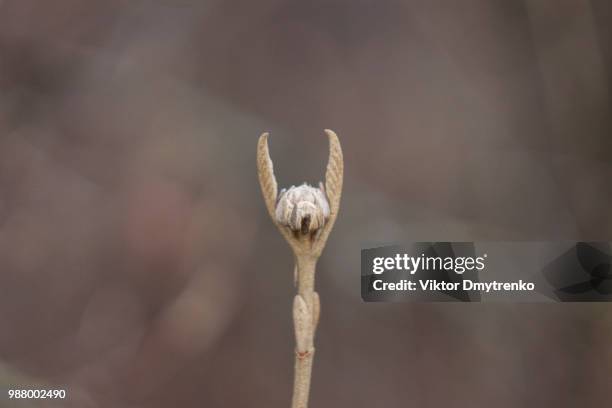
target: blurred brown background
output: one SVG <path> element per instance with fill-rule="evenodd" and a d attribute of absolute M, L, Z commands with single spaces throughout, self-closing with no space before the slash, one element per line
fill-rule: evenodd
<path fill-rule="evenodd" d="M 270 145 L 281 185 L 319 181 L 324 173 L 327 144 L 322 128 L 336 129 L 345 150 L 346 174 L 342 212 L 320 264 L 317 285 L 323 303 L 311 399 L 312 407 L 607 407 L 612 376 L 612 314 L 610 305 L 363 304 L 359 294 L 359 249 L 365 245 L 410 240 L 611 240 L 612 234 L 612 140 L 611 135 L 612 3 L 604 0 L 324 1 L 0 0 L 0 385 L 52 385 L 67 388 L 69 400 L 30 406 L 85 408 L 228 407 L 289 407 L 292 378 L 292 257 L 267 217 L 255 175 L 255 144 L 261 131 L 271 131 Z"/>

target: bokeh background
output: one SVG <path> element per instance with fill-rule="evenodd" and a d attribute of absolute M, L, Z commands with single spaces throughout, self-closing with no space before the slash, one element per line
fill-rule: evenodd
<path fill-rule="evenodd" d="M 612 67 L 612 3 L 606 0 L 327 1 L 0 0 L 0 385 L 66 387 L 69 400 L 12 404 L 2 398 L 0 406 L 94 408 L 289 407 L 293 371 L 292 256 L 267 217 L 255 177 L 255 145 L 260 132 L 270 131 L 271 150 L 280 184 L 318 182 L 324 175 L 327 145 L 322 128 L 334 128 L 343 142 L 346 166 L 342 212 L 319 266 L 317 285 L 323 303 L 311 397 L 311 407 L 595 407 L 609 405 L 612 376 L 612 306 L 603 304 L 363 304 L 359 296 L 359 250 L 364 246 L 411 240 L 610 240 L 612 236 L 612 124 L 610 90 Z"/>

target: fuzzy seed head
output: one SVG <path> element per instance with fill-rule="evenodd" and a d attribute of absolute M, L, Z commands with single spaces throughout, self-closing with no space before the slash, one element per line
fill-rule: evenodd
<path fill-rule="evenodd" d="M 283 190 L 280 195 L 276 207 L 276 219 L 278 223 L 304 235 L 315 232 L 324 226 L 330 215 L 330 210 L 328 201 L 324 192 L 320 189 L 304 183 L 303 185 L 297 187 L 293 186 L 287 190 Z"/>

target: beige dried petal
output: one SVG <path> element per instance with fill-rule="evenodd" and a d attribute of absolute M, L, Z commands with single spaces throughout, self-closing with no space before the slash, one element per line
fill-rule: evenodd
<path fill-rule="evenodd" d="M 274 220 L 274 212 L 278 189 L 277 188 L 277 184 L 273 169 L 273 163 L 270 157 L 268 145 L 267 141 L 268 137 L 268 133 L 263 133 L 259 139 L 257 149 L 257 165 L 259 181 L 266 206 L 270 215 Z"/>
<path fill-rule="evenodd" d="M 343 183 L 343 155 L 339 140 L 337 136 L 332 130 L 326 129 L 325 131 L 329 139 L 329 155 L 325 179 L 325 193 L 329 203 L 330 209 L 330 216 L 324 228 L 322 229 L 313 246 L 313 251 L 317 256 L 321 254 L 326 244 L 329 235 L 337 217 L 339 209 Z"/>
<path fill-rule="evenodd" d="M 325 188 L 331 211 L 331 217 L 335 219 L 339 209 L 341 195 L 343 182 L 343 155 L 340 143 L 338 137 L 332 130 L 326 129 L 325 131 L 329 139 L 329 154 L 325 180 Z"/>

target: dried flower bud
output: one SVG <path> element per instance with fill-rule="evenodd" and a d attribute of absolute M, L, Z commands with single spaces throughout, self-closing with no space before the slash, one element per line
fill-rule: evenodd
<path fill-rule="evenodd" d="M 310 186 L 306 183 L 297 187 L 293 186 L 287 190 L 281 191 L 276 208 L 276 219 L 279 224 L 289 227 L 293 232 L 300 232 L 304 235 L 315 232 L 324 226 L 330 215 L 330 208 L 325 194 L 322 189 Z"/>

